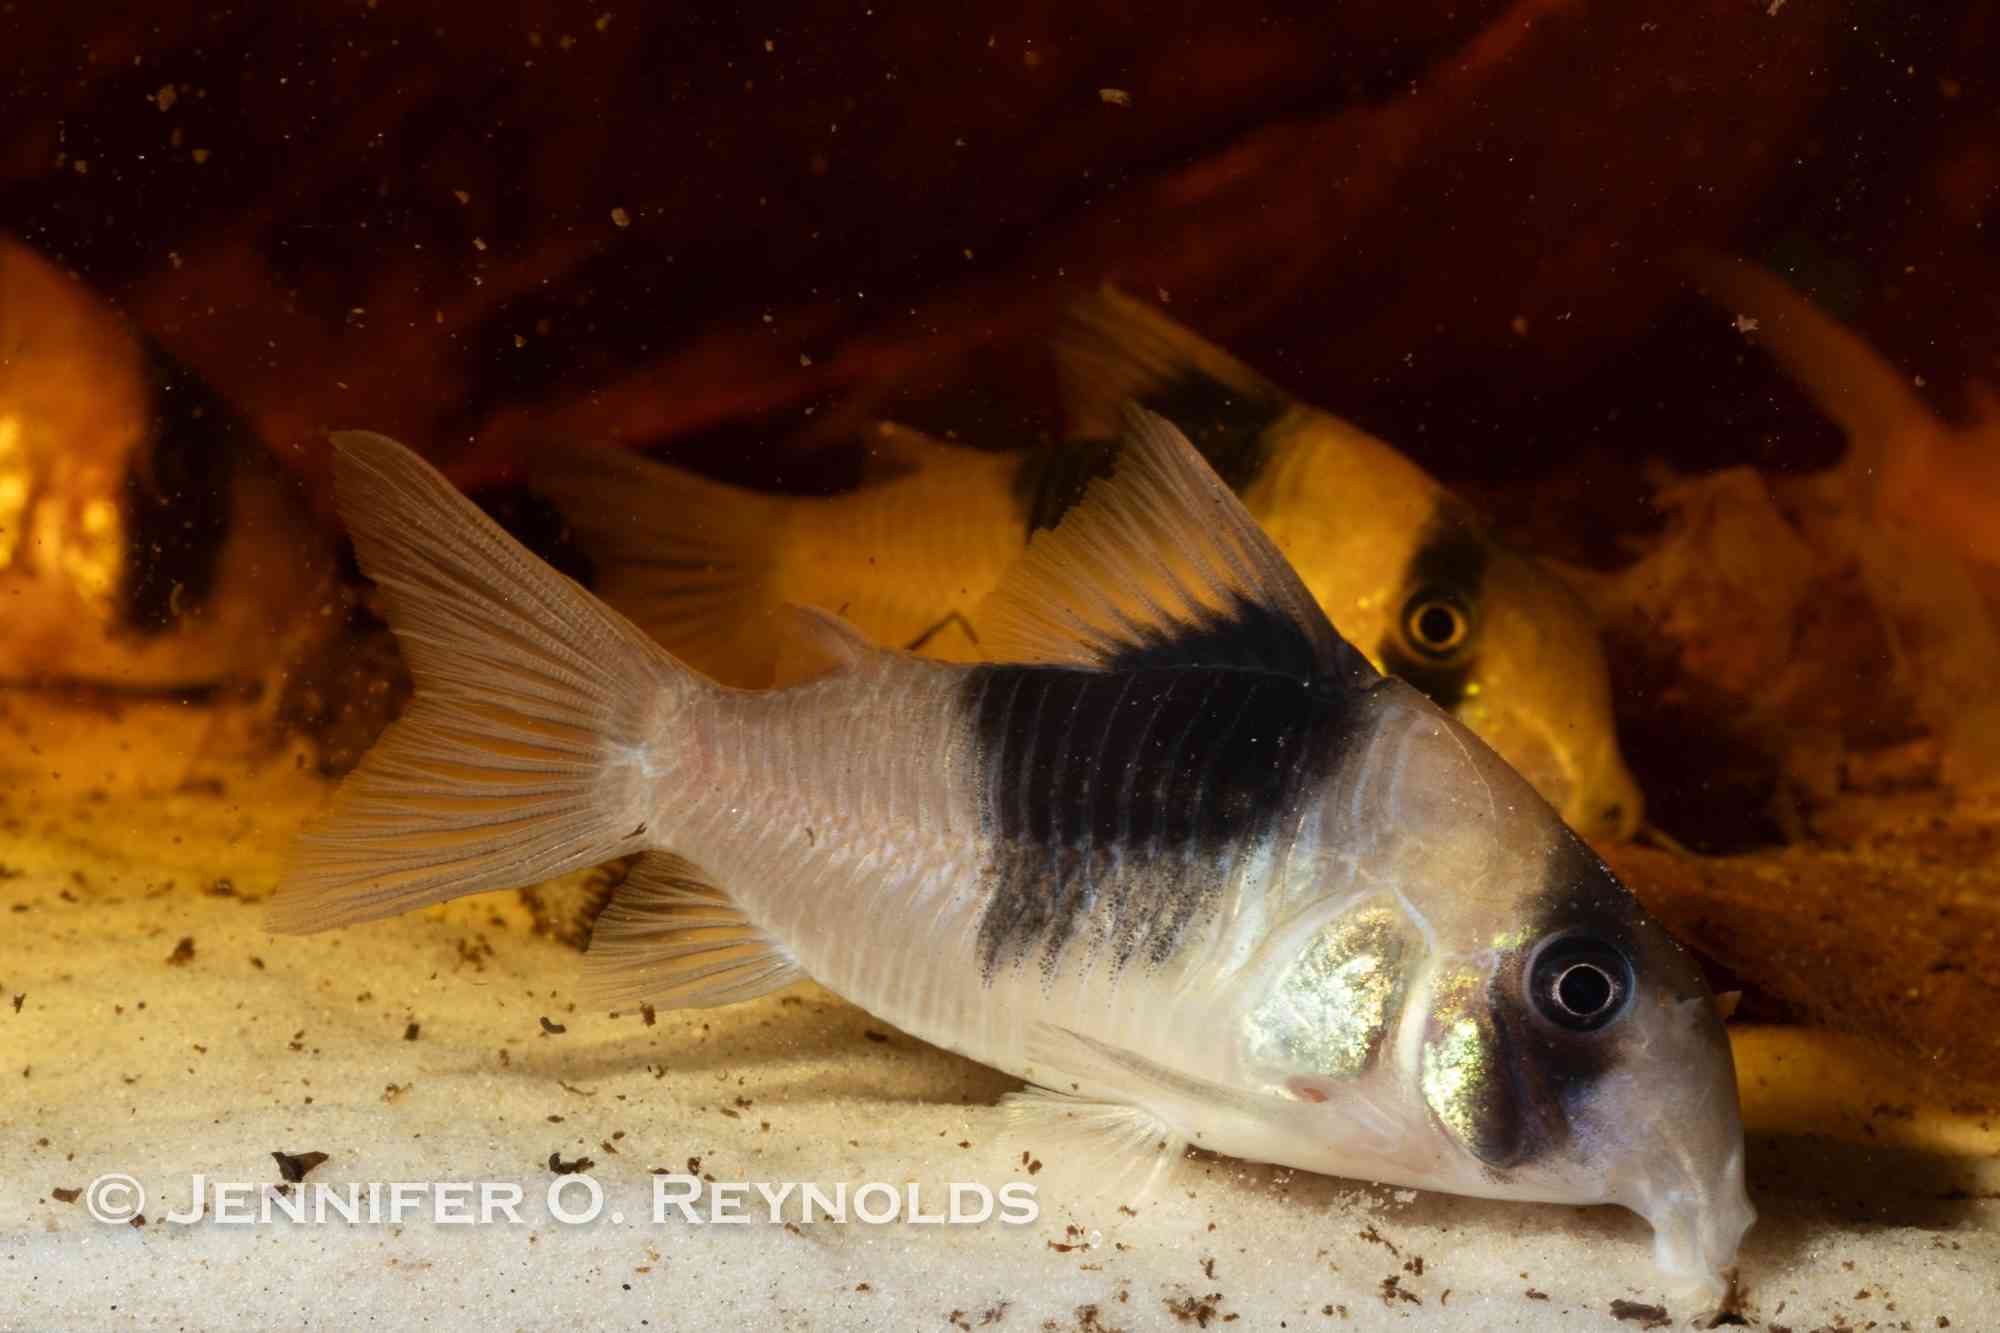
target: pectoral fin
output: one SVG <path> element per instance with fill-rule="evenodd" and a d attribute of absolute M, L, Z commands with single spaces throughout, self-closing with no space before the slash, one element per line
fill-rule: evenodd
<path fill-rule="evenodd" d="M 1002 1103 L 1015 1120 L 1015 1133 L 1042 1159 L 1059 1169 L 1073 1162 L 1086 1165 L 1080 1181 L 1091 1194 L 1130 1200 L 1144 1194 L 1187 1149 L 1190 1141 L 1163 1112 L 1179 1099 L 1222 1089 L 1195 1088 L 1193 1082 L 1138 1057 L 1053 1025 L 1038 1024 L 1031 1034 L 1028 1049 L 1033 1076 L 1040 1084 L 1009 1095 Z"/>

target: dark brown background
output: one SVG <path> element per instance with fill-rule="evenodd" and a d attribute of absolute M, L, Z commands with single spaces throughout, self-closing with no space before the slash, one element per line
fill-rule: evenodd
<path fill-rule="evenodd" d="M 1630 459 L 1656 452 L 1684 465 L 1815 465 L 1838 450 L 1837 436 L 1661 260 L 1684 243 L 1722 246 L 1780 266 L 1912 371 L 1948 415 L 1970 374 L 2000 381 L 1999 5 L 1770 0 L 1467 0 L 1463 3 L 897 3 L 470 4 L 310 0 L 285 6 L 4 2 L 0 18 L 0 223 L 77 269 L 234 400 L 309 477 L 321 476 L 325 427 L 362 424 L 401 435 L 480 481 L 541 440 L 617 436 L 740 478 L 803 486 L 838 478 L 839 462 L 802 461 L 791 445 L 842 438 L 860 411 L 892 410 L 978 440 L 1056 428 L 1035 340 L 1060 300 L 1103 276 L 1150 296 L 1300 394 L 1369 426 L 1575 554 L 1599 556 L 1643 507 Z"/>

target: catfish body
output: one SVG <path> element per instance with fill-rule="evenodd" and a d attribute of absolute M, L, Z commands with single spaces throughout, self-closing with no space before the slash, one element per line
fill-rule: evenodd
<path fill-rule="evenodd" d="M 547 877 L 626 853 L 643 854 L 597 925 L 590 955 L 602 995 L 686 1006 L 730 1004 L 807 976 L 909 1032 L 1031 1081 L 1030 1108 L 1106 1132 L 1134 1159 L 1190 1145 L 1332 1173 L 1496 1197 L 1624 1203 L 1652 1219 L 1666 1269 L 1713 1291 L 1749 1220 L 1729 1046 L 1693 964 L 1530 787 L 1470 732 L 1405 683 L 1382 677 L 1331 625 L 1274 547 L 1180 435 L 1156 417 L 1137 417 L 1112 475 L 1029 550 L 992 609 L 993 662 L 955 665 L 874 647 L 830 615 L 806 617 L 835 668 L 803 683 L 758 693 L 722 688 L 685 668 L 634 626 L 519 548 L 415 456 L 381 437 L 344 437 L 337 472 L 361 562 L 381 588 L 418 685 L 414 701 L 303 842 L 273 910 L 278 928 L 314 930 Z"/>
<path fill-rule="evenodd" d="M 1151 308 L 1108 289 L 1078 305 L 1057 350 L 1075 436 L 1059 445 L 1007 454 L 950 445 L 886 424 L 871 443 L 890 478 L 832 498 L 783 497 L 754 493 L 617 453 L 591 451 L 542 459 L 534 481 L 558 501 L 601 573 L 593 587 L 691 665 L 730 684 L 762 687 L 776 680 L 787 603 L 834 608 L 875 642 L 957 662 L 983 659 L 986 602 L 1033 535 L 1057 525 L 1093 479 L 1109 474 L 1118 446 L 1120 404 L 1131 398 L 1175 422 L 1274 540 L 1338 630 L 1380 669 L 1406 679 L 1489 742 L 1588 837 L 1625 837 L 1640 825 L 1643 800 L 1617 749 L 1606 666 L 1588 609 L 1550 570 L 1494 541 L 1470 509 L 1388 444 L 1286 393 Z"/>

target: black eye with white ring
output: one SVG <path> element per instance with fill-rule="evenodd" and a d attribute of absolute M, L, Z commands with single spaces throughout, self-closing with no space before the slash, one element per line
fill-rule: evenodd
<path fill-rule="evenodd" d="M 1416 592 L 1405 604 L 1401 620 L 1402 637 L 1414 653 L 1433 661 L 1448 661 L 1467 645 L 1471 635 L 1471 619 L 1461 602 L 1450 595 L 1433 589 Z"/>
<path fill-rule="evenodd" d="M 1578 1032 L 1597 1032 L 1616 1020 L 1626 1009 L 1635 984 L 1632 965 L 1622 953 L 1607 942 L 1588 936 L 1565 936 L 1551 940 L 1538 951 L 1531 966 L 1528 987 L 1531 1002 L 1540 1016 L 1561 1028 Z"/>

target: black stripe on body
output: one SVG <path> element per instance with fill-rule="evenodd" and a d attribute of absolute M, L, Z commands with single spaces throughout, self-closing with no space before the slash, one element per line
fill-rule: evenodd
<path fill-rule="evenodd" d="M 1178 373 L 1137 399 L 1140 405 L 1164 417 L 1177 426 L 1226 485 L 1239 494 L 1262 474 L 1272 455 L 1271 429 L 1288 408 L 1284 399 L 1243 391 L 1191 367 Z M 1109 476 L 1120 444 L 1112 438 L 1066 440 L 1061 445 L 1031 450 L 1014 474 L 1013 491 L 1028 535 L 1055 527 L 1082 498 L 1091 480 Z"/>
<path fill-rule="evenodd" d="M 1470 515 L 1454 502 L 1447 501 L 1433 514 L 1406 569 L 1396 611 L 1379 646 L 1379 655 L 1388 673 L 1400 677 L 1449 712 L 1462 701 L 1478 661 L 1485 578 L 1491 555 L 1489 543 Z M 1438 602 L 1447 603 L 1465 617 L 1467 628 L 1462 640 L 1448 652 L 1427 651 L 1409 623 L 1426 607 Z"/>
<path fill-rule="evenodd" d="M 230 530 L 237 450 L 257 447 L 249 425 L 192 370 L 156 345 L 146 345 L 149 400 L 146 440 L 128 463 L 123 483 L 126 575 L 120 591 L 120 620 L 131 630 L 145 637 L 175 628 L 183 615 L 205 606 L 219 575 L 219 561 Z"/>
<path fill-rule="evenodd" d="M 1359 696 L 1352 691 L 1275 673 L 1208 667 L 1097 672 L 1055 667 L 987 665 L 971 671 L 964 695 L 977 740 L 984 830 L 995 849 L 979 932 L 979 956 L 985 977 L 1038 953 L 1046 975 L 1067 947 L 1081 939 L 1121 968 L 1136 960 L 1158 966 L 1174 956 L 1190 926 L 1215 907 L 1238 858 L 1288 833 L 1341 754 Z"/>

